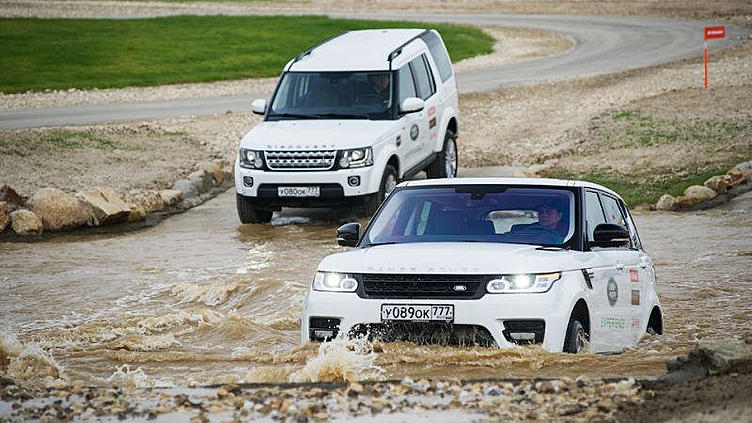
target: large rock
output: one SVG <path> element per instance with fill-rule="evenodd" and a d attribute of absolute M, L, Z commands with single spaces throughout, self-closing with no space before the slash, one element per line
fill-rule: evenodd
<path fill-rule="evenodd" d="M 676 199 L 672 196 L 668 194 L 663 194 L 660 198 L 656 204 L 656 210 L 667 211 L 674 210 L 676 206 Z"/>
<path fill-rule="evenodd" d="M 195 185 L 199 193 L 204 193 L 208 191 L 212 188 L 213 182 L 213 178 L 211 173 L 205 169 L 201 169 L 190 174 L 187 178 L 190 181 Z"/>
<path fill-rule="evenodd" d="M 707 342 L 701 343 L 686 355 L 670 360 L 666 363 L 669 373 L 658 379 L 674 383 L 693 378 L 711 375 L 722 375 L 736 372 L 746 374 L 752 373 L 752 345 L 745 343 L 726 341 L 719 342 Z"/>
<path fill-rule="evenodd" d="M 0 201 L 6 202 L 7 207 L 9 212 L 25 207 L 26 200 L 8 185 L 4 185 L 0 187 Z"/>
<path fill-rule="evenodd" d="M 744 177 L 748 179 L 752 178 L 752 161 L 747 161 L 738 164 L 732 168 L 741 172 Z"/>
<path fill-rule="evenodd" d="M 132 206 L 137 206 L 143 209 L 146 213 L 150 213 L 163 210 L 165 206 L 163 198 L 158 191 L 152 190 L 148 190 L 144 191 L 131 191 L 127 198 L 129 202 Z"/>
<path fill-rule="evenodd" d="M 229 162 L 225 160 L 217 160 L 205 166 L 205 169 L 211 174 L 213 181 L 214 185 L 220 185 L 224 182 L 233 178 L 232 170 L 231 166 Z"/>
<path fill-rule="evenodd" d="M 130 206 L 119 196 L 115 190 L 105 187 L 96 188 L 79 192 L 77 196 L 91 206 L 95 215 L 99 225 L 105 225 L 124 222 L 127 221 L 130 211 Z"/>
<path fill-rule="evenodd" d="M 80 199 L 75 197 L 55 188 L 43 188 L 36 192 L 28 202 L 29 207 L 34 214 L 42 220 L 45 230 L 54 231 L 70 230 L 81 226 L 85 224 L 96 225 L 96 218 L 91 206 Z"/>
<path fill-rule="evenodd" d="M 747 183 L 750 177 L 744 175 L 746 174 L 735 167 L 728 170 L 726 174 L 728 181 L 728 188 L 735 186 Z"/>
<path fill-rule="evenodd" d="M 8 209 L 7 202 L 3 201 L 0 201 L 0 232 L 4 231 L 4 229 L 8 226 L 10 222 L 10 218 L 8 214 L 9 210 Z"/>
<path fill-rule="evenodd" d="M 675 200 L 675 208 L 681 209 L 693 207 L 699 203 L 699 202 L 700 201 L 695 198 L 684 196 L 678 196 Z"/>
<path fill-rule="evenodd" d="M 181 190 L 169 189 L 165 189 L 159 191 L 160 196 L 162 199 L 165 206 L 172 206 L 176 204 L 181 200 L 183 193 Z"/>
<path fill-rule="evenodd" d="M 24 236 L 35 235 L 41 235 L 43 228 L 43 222 L 37 215 L 30 211 L 25 209 L 19 209 L 10 213 L 11 227 L 16 234 Z"/>
<path fill-rule="evenodd" d="M 684 192 L 684 196 L 695 199 L 698 203 L 701 202 L 710 200 L 716 197 L 718 193 L 712 189 L 705 186 L 694 185 L 687 188 Z"/>
<path fill-rule="evenodd" d="M 187 179 L 180 179 L 173 184 L 172 189 L 182 191 L 182 199 L 188 199 L 196 197 L 199 195 L 199 191 L 197 187 L 195 182 Z"/>
<path fill-rule="evenodd" d="M 727 191 L 730 178 L 726 175 L 718 175 L 710 178 L 704 182 L 704 186 L 708 187 L 708 188 L 712 189 L 719 194 L 723 194 Z"/>
<path fill-rule="evenodd" d="M 137 222 L 144 221 L 147 215 L 147 211 L 141 205 L 137 204 L 130 204 L 130 212 L 128 216 L 127 222 Z"/>

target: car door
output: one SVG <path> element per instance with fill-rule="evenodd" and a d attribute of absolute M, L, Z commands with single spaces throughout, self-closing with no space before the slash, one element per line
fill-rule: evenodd
<path fill-rule="evenodd" d="M 402 164 L 401 171 L 403 172 L 414 166 L 410 163 L 416 163 L 416 148 L 419 144 L 419 139 L 421 122 L 424 118 L 425 111 L 411 113 L 401 115 L 400 120 L 400 133 L 397 143 L 397 154 Z M 396 72 L 397 80 L 397 93 L 398 107 L 401 107 L 402 102 L 407 98 L 414 97 L 418 97 L 412 71 L 408 63 Z"/>
<path fill-rule="evenodd" d="M 591 328 L 591 349 L 598 352 L 617 351 L 630 342 L 630 335 L 628 317 L 629 294 L 625 282 L 628 272 L 624 264 L 627 260 L 623 249 L 617 248 L 604 248 L 592 246 L 587 246 L 587 254 L 591 256 L 590 265 L 585 271 L 589 274 L 593 288 L 590 296 Z M 602 223 L 608 223 L 607 217 L 598 192 L 593 190 L 586 190 L 585 194 L 586 234 L 586 243 L 594 239 L 593 234 L 596 226 Z"/>
<path fill-rule="evenodd" d="M 617 272 L 616 279 L 620 293 L 624 294 L 615 311 L 620 319 L 625 321 L 625 327 L 614 333 L 618 336 L 618 342 L 625 346 L 630 345 L 636 342 L 635 335 L 636 331 L 634 319 L 640 315 L 642 301 L 641 297 L 642 293 L 639 284 L 640 259 L 639 250 L 635 248 L 634 241 L 630 239 L 629 246 L 609 248 L 612 252 L 615 266 Z M 616 224 L 628 229 L 627 220 L 624 211 L 620 205 L 620 200 L 613 196 L 606 193 L 600 192 L 600 197 L 607 223 Z"/>
<path fill-rule="evenodd" d="M 424 100 L 425 104 L 424 110 L 420 114 L 417 124 L 419 133 L 415 134 L 411 131 L 411 139 L 415 144 L 408 167 L 412 168 L 431 156 L 438 137 L 439 127 L 437 108 L 439 105 L 439 96 L 436 91 L 436 84 L 431 71 L 425 54 L 421 54 L 410 62 L 410 67 L 412 70 L 418 97 Z M 412 135 L 416 135 L 416 139 L 412 139 Z"/>

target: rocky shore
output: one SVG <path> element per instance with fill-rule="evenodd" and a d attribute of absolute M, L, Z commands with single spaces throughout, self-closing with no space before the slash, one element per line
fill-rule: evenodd
<path fill-rule="evenodd" d="M 752 386 L 752 346 L 747 342 L 702 343 L 685 357 L 680 357 L 667 363 L 668 373 L 657 379 L 636 381 L 632 379 L 597 379 L 585 378 L 478 380 L 434 379 L 382 381 L 342 381 L 329 383 L 267 384 L 226 385 L 189 388 L 136 389 L 126 383 L 114 388 L 98 388 L 75 386 L 52 389 L 38 389 L 16 385 L 12 379 L 0 377 L 0 416 L 12 422 L 29 420 L 50 421 L 103 421 L 110 418 L 200 422 L 249 420 L 290 422 L 349 421 L 459 421 L 555 421 L 608 422 L 644 420 L 663 421 L 666 417 L 697 418 L 698 408 L 679 409 L 686 397 L 719 396 L 717 392 L 707 392 L 709 387 L 716 388 L 719 379 Z M 716 420 L 742 415 L 752 416 L 752 405 L 747 402 L 742 391 L 726 385 L 721 394 L 730 406 L 715 411 Z M 682 397 L 675 394 L 691 385 L 695 390 Z"/>
<path fill-rule="evenodd" d="M 83 228 L 105 228 L 117 224 L 127 223 L 132 224 L 129 228 L 142 226 L 172 214 L 197 206 L 233 185 L 233 178 L 230 163 L 224 160 L 216 160 L 191 173 L 185 178 L 175 181 L 170 189 L 152 190 L 132 190 L 124 193 L 110 187 L 97 187 L 81 190 L 70 194 L 60 189 L 50 187 L 37 190 L 30 198 L 23 197 L 7 185 L 0 186 L 0 239 L 13 239 L 27 240 L 40 239 L 44 233 L 58 233 Z"/>

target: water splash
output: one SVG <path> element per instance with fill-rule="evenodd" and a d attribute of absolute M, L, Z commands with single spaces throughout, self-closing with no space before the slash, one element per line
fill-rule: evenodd
<path fill-rule="evenodd" d="M 378 379 L 386 372 L 380 367 L 375 364 L 376 355 L 365 338 L 346 339 L 341 336 L 332 341 L 323 343 L 319 346 L 318 355 L 307 360 L 303 368 L 291 374 L 288 379 L 291 382 L 348 382 L 371 379 Z"/>

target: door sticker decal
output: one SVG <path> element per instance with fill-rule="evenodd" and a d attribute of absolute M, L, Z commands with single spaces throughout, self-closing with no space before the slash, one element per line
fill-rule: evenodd
<path fill-rule="evenodd" d="M 610 305 L 613 306 L 616 304 L 618 297 L 618 287 L 616 282 L 613 277 L 608 280 L 607 287 L 607 297 Z"/>

